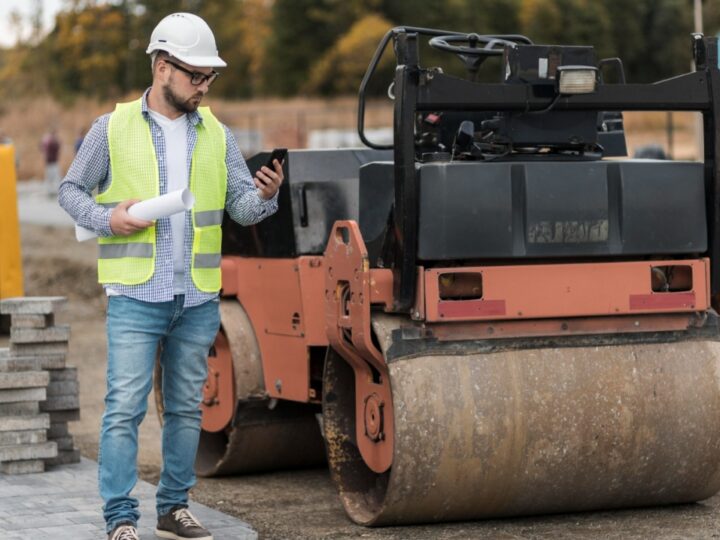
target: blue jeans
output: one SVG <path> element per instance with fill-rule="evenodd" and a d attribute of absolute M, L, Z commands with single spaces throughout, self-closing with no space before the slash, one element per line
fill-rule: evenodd
<path fill-rule="evenodd" d="M 156 497 L 157 514 L 166 514 L 174 505 L 187 506 L 188 491 L 195 484 L 194 463 L 200 434 L 202 389 L 207 376 L 207 355 L 220 325 L 218 299 L 184 309 L 184 295 L 177 295 L 172 302 L 153 303 L 140 301 L 123 296 L 111 296 L 108 301 L 107 324 L 108 350 L 107 386 L 98 457 L 100 494 L 104 502 L 103 510 L 108 532 L 122 521 L 137 523 L 139 516 L 137 499 L 129 496 L 137 481 L 138 427 L 146 414 L 158 345 L 162 347 L 161 360 L 163 371 L 162 381 L 164 405 L 162 444 L 163 465 Z"/>

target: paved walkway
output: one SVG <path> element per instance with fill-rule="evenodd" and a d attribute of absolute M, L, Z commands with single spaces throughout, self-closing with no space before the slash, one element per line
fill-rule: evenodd
<path fill-rule="evenodd" d="M 102 502 L 97 493 L 97 463 L 83 458 L 81 463 L 56 467 L 44 473 L 24 475 L 0 475 L 0 539 L 5 540 L 101 540 L 106 538 L 101 511 Z M 259 536 L 247 524 L 235 518 L 191 501 L 190 510 L 213 534 L 215 540 L 255 540 Z M 133 493 L 140 501 L 141 518 L 139 526 L 141 540 L 155 539 L 154 530 L 156 517 L 154 503 L 155 486 L 140 480 Z"/>

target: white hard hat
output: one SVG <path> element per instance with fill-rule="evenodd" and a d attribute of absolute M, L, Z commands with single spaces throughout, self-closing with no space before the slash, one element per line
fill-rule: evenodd
<path fill-rule="evenodd" d="M 213 32 L 203 19 L 193 14 L 187 13 L 174 13 L 163 18 L 154 29 L 146 53 L 151 54 L 156 51 L 165 51 L 184 63 L 196 67 L 224 67 L 228 65 L 219 57 Z"/>

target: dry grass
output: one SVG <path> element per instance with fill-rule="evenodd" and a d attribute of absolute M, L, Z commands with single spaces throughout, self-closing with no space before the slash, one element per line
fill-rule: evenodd
<path fill-rule="evenodd" d="M 315 129 L 356 129 L 357 102 L 355 96 L 329 100 L 313 99 L 230 101 L 209 99 L 208 103 L 220 120 L 235 128 L 262 131 L 264 147 L 278 147 L 301 148 L 306 146 L 308 133 Z M 62 143 L 61 168 L 65 172 L 72 161 L 74 142 L 81 128 L 90 126 L 96 117 L 113 109 L 114 103 L 80 99 L 70 106 L 63 105 L 48 97 L 32 99 L 16 99 L 0 119 L 0 130 L 13 139 L 18 157 L 18 178 L 23 179 L 43 177 L 43 164 L 38 142 L 51 124 L 56 126 Z M 628 146 L 631 154 L 638 146 L 655 142 L 667 148 L 667 114 L 663 112 L 625 113 L 625 124 L 628 134 Z M 692 113 L 673 113 L 674 139 L 674 157 L 684 159 L 695 159 L 697 155 L 694 140 L 695 119 L 699 115 Z M 366 127 L 392 126 L 392 104 L 386 100 L 369 103 L 366 112 Z"/>

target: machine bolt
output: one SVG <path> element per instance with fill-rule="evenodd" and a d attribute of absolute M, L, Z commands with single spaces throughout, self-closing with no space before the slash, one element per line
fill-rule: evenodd
<path fill-rule="evenodd" d="M 385 439 L 384 429 L 384 402 L 375 394 L 365 397 L 365 413 L 364 415 L 365 433 L 372 441 L 377 442 L 381 441 Z"/>
<path fill-rule="evenodd" d="M 282 393 L 282 381 L 281 379 L 277 379 L 275 382 L 275 387 L 278 393 Z"/>

